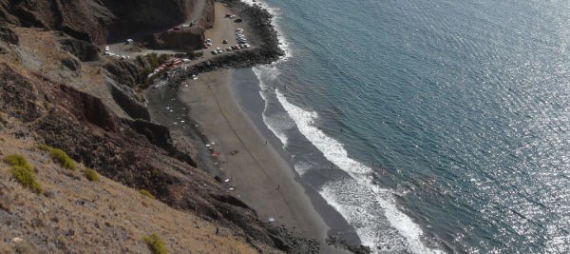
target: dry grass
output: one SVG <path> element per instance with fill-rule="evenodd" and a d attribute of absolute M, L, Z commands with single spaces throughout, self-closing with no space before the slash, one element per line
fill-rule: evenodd
<path fill-rule="evenodd" d="M 40 151 L 32 141 L 21 141 L 0 132 L 0 137 L 5 138 L 6 142 L 0 143 L 0 149 L 7 154 L 20 154 L 39 169 L 35 176 L 45 189 L 44 195 L 38 195 L 26 190 L 19 184 L 13 181 L 8 167 L 0 167 L 0 216 L 9 213 L 11 224 L 0 223 L 0 230 L 3 239 L 7 239 L 3 247 L 0 243 L 0 253 L 16 253 L 16 244 L 10 241 L 18 236 L 31 245 L 32 250 L 50 250 L 49 253 L 149 253 L 148 247 L 140 238 L 154 231 L 171 253 L 248 253 L 258 253 L 247 242 L 239 232 L 235 232 L 186 212 L 178 211 L 154 199 L 150 199 L 133 190 L 100 175 L 98 184 L 87 184 L 83 177 L 68 177 L 71 171 L 63 169 L 59 164 L 53 163 L 48 153 Z M 216 228 L 220 229 L 220 234 L 215 234 Z M 50 247 L 49 242 L 56 245 Z"/>

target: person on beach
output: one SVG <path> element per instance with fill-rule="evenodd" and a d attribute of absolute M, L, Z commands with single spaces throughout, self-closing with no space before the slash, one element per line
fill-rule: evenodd
<path fill-rule="evenodd" d="M 278 183 L 276 190 L 279 190 L 280 189 L 280 185 Z"/>

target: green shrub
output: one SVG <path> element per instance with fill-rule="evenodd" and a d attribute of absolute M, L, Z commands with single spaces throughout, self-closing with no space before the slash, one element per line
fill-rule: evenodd
<path fill-rule="evenodd" d="M 30 171 L 33 171 L 33 168 L 23 156 L 19 154 L 13 154 L 5 157 L 4 158 L 4 162 L 12 166 L 15 166 L 22 167 Z"/>
<path fill-rule="evenodd" d="M 65 168 L 69 169 L 74 170 L 77 168 L 76 162 L 67 155 L 63 150 L 59 149 L 52 149 L 51 148 L 50 153 L 53 159 L 60 164 Z"/>
<path fill-rule="evenodd" d="M 147 236 L 143 238 L 145 242 L 146 242 L 148 246 L 154 254 L 168 254 L 168 251 L 165 246 L 164 242 L 160 239 L 156 233 L 152 233 L 154 234 Z"/>
<path fill-rule="evenodd" d="M 148 55 L 148 59 L 149 63 L 150 64 L 152 69 L 154 69 L 158 67 L 160 65 L 158 61 L 158 57 L 156 53 L 150 53 L 152 54 Z"/>
<path fill-rule="evenodd" d="M 87 168 L 83 170 L 83 172 L 85 176 L 89 181 L 93 182 L 97 182 L 99 179 L 99 178 L 98 174 L 94 170 Z"/>
<path fill-rule="evenodd" d="M 139 193 L 144 196 L 151 198 L 155 199 L 153 198 L 156 198 L 148 191 L 144 189 L 140 189 L 142 190 L 139 190 Z"/>
<path fill-rule="evenodd" d="M 44 144 L 41 144 L 36 147 L 39 149 L 39 150 L 48 152 L 52 150 L 53 148 L 49 146 Z"/>
<path fill-rule="evenodd" d="M 162 65 L 163 63 L 167 62 L 170 57 L 169 55 L 165 54 L 160 54 L 162 55 L 158 56 L 158 65 Z"/>
<path fill-rule="evenodd" d="M 16 165 L 12 167 L 11 171 L 12 175 L 20 184 L 29 189 L 37 193 L 43 193 L 43 190 L 41 186 L 36 180 L 32 170 L 29 169 L 21 166 Z"/>

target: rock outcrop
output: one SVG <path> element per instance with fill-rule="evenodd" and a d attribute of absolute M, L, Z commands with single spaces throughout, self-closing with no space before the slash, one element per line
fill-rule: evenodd
<path fill-rule="evenodd" d="M 154 49 L 173 49 L 189 51 L 198 50 L 202 48 L 202 44 L 205 38 L 204 35 L 204 29 L 201 27 L 192 27 L 192 28 L 181 30 L 169 30 L 164 32 L 158 33 L 153 34 L 147 37 L 144 42 L 145 46 Z"/>
<path fill-rule="evenodd" d="M 128 87 L 134 88 L 138 84 L 142 84 L 145 77 L 143 75 L 143 69 L 141 66 L 130 61 L 113 61 L 105 64 L 105 69 L 110 73 L 112 78 L 119 83 Z"/>
<path fill-rule="evenodd" d="M 62 0 L 52 0 L 48 1 L 38 0 L 0 0 L 0 21 L 4 23 L 10 23 L 15 25 L 40 27 L 45 29 L 62 31 L 79 40 L 90 41 L 100 45 L 105 43 L 109 39 L 122 39 L 127 35 L 137 31 L 148 30 L 161 30 L 184 22 L 191 16 L 196 0 L 165 0 L 161 1 L 147 0 L 79 0 L 72 1 Z"/>
<path fill-rule="evenodd" d="M 67 38 L 60 41 L 63 49 L 71 53 L 79 59 L 80 61 L 87 62 L 100 60 L 99 51 L 97 47 L 91 43 L 71 38 Z"/>
<path fill-rule="evenodd" d="M 9 65 L 0 64 L 0 110 L 15 121 L 22 122 L 15 135 L 22 138 L 29 139 L 65 150 L 72 158 L 98 170 L 102 174 L 114 180 L 136 189 L 146 189 L 162 201 L 175 208 L 188 211 L 213 220 L 246 236 L 253 245 L 266 246 L 273 246 L 285 251 L 293 250 L 300 247 L 314 251 L 317 245 L 313 242 L 270 227 L 259 220 L 254 211 L 242 202 L 228 194 L 226 190 L 217 184 L 213 178 L 202 171 L 195 169 L 193 160 L 179 151 L 171 144 L 169 131 L 164 127 L 141 120 L 133 121 L 119 118 L 107 109 L 100 99 L 39 76 L 29 78 Z"/>
<path fill-rule="evenodd" d="M 4 41 L 11 44 L 17 45 L 19 41 L 19 39 L 17 35 L 10 29 L 6 27 L 0 26 L 0 40 Z"/>
<path fill-rule="evenodd" d="M 313 253 L 319 251 L 316 241 L 297 236 L 282 228 L 276 228 L 259 220 L 254 210 L 227 191 L 206 172 L 196 168 L 195 159 L 177 149 L 167 128 L 151 122 L 150 115 L 137 95 L 136 88 L 145 80 L 144 71 L 148 64 L 131 61 L 110 61 L 99 56 L 96 44 L 105 43 L 108 38 L 121 39 L 125 32 L 159 29 L 179 24 L 187 20 L 195 5 L 196 0 L 51 0 L 0 0 L 0 21 L 7 25 L 0 25 L 0 51 L 7 55 L 0 55 L 0 118 L 2 133 L 16 138 L 63 149 L 73 159 L 109 178 L 133 189 L 144 189 L 169 206 L 216 223 L 247 239 L 247 243 L 261 251 L 266 250 L 299 253 Z M 265 47 L 237 54 L 231 58 L 221 57 L 214 61 L 214 65 L 199 65 L 193 70 L 203 71 L 228 65 L 239 65 L 238 60 L 250 64 L 275 60 L 282 52 L 278 49 L 275 32 L 266 21 L 267 12 L 260 12 L 256 23 L 262 31 L 267 31 L 268 35 L 263 41 Z M 162 35 L 158 39 L 175 44 L 189 39 L 201 43 L 203 30 L 213 25 L 213 1 L 206 0 L 203 14 L 194 31 Z M 41 50 L 35 49 L 50 37 L 50 44 Z M 42 32 L 36 38 L 38 27 L 52 32 Z"/>

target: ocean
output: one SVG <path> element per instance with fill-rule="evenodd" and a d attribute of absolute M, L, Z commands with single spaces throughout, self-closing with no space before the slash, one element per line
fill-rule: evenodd
<path fill-rule="evenodd" d="M 553 0 L 458 1 L 440 0 L 423 1 L 337 0 L 292 1 L 268 0 L 260 3 L 272 13 L 287 56 L 273 64 L 237 71 L 235 75 L 243 77 L 254 71 L 249 83 L 254 83 L 264 104 L 259 116 L 291 159 L 301 182 L 313 189 L 351 225 L 362 242 L 376 253 L 423 253 L 456 252 L 479 253 L 570 253 L 570 47 L 570 2 Z"/>

